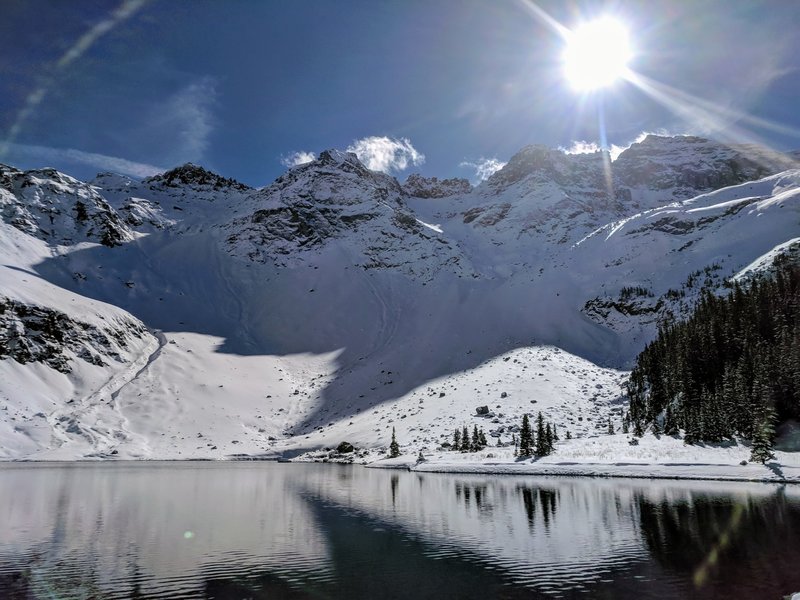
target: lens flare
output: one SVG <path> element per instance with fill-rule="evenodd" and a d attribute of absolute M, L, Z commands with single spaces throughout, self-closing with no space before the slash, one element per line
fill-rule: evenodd
<path fill-rule="evenodd" d="M 567 44 L 563 59 L 565 76 L 572 86 L 578 90 L 587 91 L 607 86 L 624 76 L 627 71 L 627 66 L 632 54 L 627 30 L 623 24 L 614 18 L 606 17 L 582 25 L 566 35 Z"/>

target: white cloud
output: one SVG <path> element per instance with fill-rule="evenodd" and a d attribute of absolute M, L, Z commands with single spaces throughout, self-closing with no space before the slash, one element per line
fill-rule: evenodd
<path fill-rule="evenodd" d="M 188 162 L 202 162 L 210 144 L 210 138 L 215 126 L 214 109 L 217 97 L 217 80 L 210 76 L 204 76 L 187 83 L 166 97 L 162 102 L 154 104 L 143 118 L 137 121 L 128 138 L 133 147 L 147 148 L 149 156 L 157 156 L 159 162 L 172 165 Z"/>
<path fill-rule="evenodd" d="M 187 86 L 171 97 L 167 103 L 164 115 L 169 124 L 177 134 L 177 145 L 188 160 L 197 160 L 203 157 L 209 145 L 208 139 L 213 129 L 212 107 L 216 99 L 216 80 L 210 76 L 206 76 Z"/>
<path fill-rule="evenodd" d="M 672 137 L 692 134 L 687 132 L 679 133 L 675 133 L 663 128 L 651 131 L 643 131 L 634 139 L 626 144 L 620 145 L 613 144 L 607 149 L 613 162 L 621 153 L 629 148 L 635 143 L 640 143 L 649 135 Z M 578 140 L 579 141 L 573 141 L 569 148 L 561 147 L 558 149 L 567 154 L 583 154 L 599 152 L 602 149 L 600 145 L 594 142 Z"/>
<path fill-rule="evenodd" d="M 471 181 L 476 184 L 489 178 L 490 176 L 504 167 L 506 163 L 501 161 L 496 158 L 484 158 L 482 157 L 476 161 L 465 161 L 459 164 L 459 167 L 474 170 L 474 176 Z"/>
<path fill-rule="evenodd" d="M 599 145 L 593 142 L 581 141 L 573 141 L 569 148 L 559 147 L 559 150 L 567 154 L 583 154 L 599 152 L 601 149 Z"/>
<path fill-rule="evenodd" d="M 559 147 L 560 150 L 567 154 L 584 154 L 595 153 L 604 149 L 594 142 L 580 141 L 573 141 L 569 148 Z M 605 148 L 609 153 L 612 161 L 616 160 L 620 153 L 629 147 L 631 145 L 621 146 L 613 144 L 609 147 Z M 636 141 L 640 141 L 638 137 Z"/>
<path fill-rule="evenodd" d="M 425 161 L 425 156 L 414 148 L 410 141 L 406 138 L 395 139 L 384 136 L 371 136 L 353 142 L 345 151 L 356 154 L 361 162 L 369 169 L 389 173 L 402 171 L 413 165 L 422 165 Z"/>
<path fill-rule="evenodd" d="M 316 153 L 304 151 L 296 151 L 281 157 L 280 161 L 285 167 L 290 168 L 311 162 L 316 159 Z"/>
<path fill-rule="evenodd" d="M 142 178 L 154 175 L 167 170 L 153 165 L 131 161 L 123 158 L 116 157 L 69 148 L 55 148 L 44 146 L 10 143 L 6 146 L 10 154 L 26 157 L 41 161 L 68 162 L 89 165 L 104 171 L 110 171 Z"/>

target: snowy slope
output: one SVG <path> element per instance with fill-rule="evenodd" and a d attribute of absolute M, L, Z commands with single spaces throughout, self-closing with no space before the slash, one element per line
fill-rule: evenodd
<path fill-rule="evenodd" d="M 47 282 L 33 271 L 33 264 L 59 254 L 60 249 L 54 249 L 4 223 L 0 223 L 0 254 L 4 259 L 0 271 L 0 430 L 0 458 L 16 458 L 53 450 L 69 457 L 110 453 L 120 444 L 142 440 L 128 428 L 127 418 L 120 414 L 113 395 L 143 367 L 158 345 L 143 323 L 118 308 L 73 293 Z"/>
<path fill-rule="evenodd" d="M 604 154 L 568 155 L 539 147 L 525 148 L 488 181 L 473 189 L 464 181 L 412 178 L 402 186 L 392 177 L 366 169 L 354 155 L 329 150 L 312 162 L 292 169 L 265 188 L 253 189 L 190 164 L 143 181 L 103 173 L 87 185 L 47 170 L 23 173 L 8 168 L 0 192 L 5 206 L 0 241 L 5 259 L 0 267 L 0 296 L 55 311 L 100 330 L 112 321 L 127 341 L 128 349 L 81 342 L 103 365 L 85 361 L 72 341 L 56 340 L 71 375 L 41 361 L 21 363 L 7 355 L 1 359 L 0 422 L 12 439 L 16 428 L 38 429 L 23 445 L 0 441 L 7 458 L 75 458 L 99 456 L 174 458 L 293 454 L 346 440 L 365 447 L 387 446 L 392 425 L 408 448 L 435 448 L 456 426 L 478 424 L 505 441 L 525 411 L 538 412 L 579 436 L 593 435 L 621 410 L 620 383 L 631 360 L 653 334 L 658 319 L 682 312 L 708 276 L 714 286 L 798 238 L 798 170 L 769 175 L 786 165 L 751 149 L 723 147 L 699 138 L 648 138 L 610 162 Z M 121 246 L 104 247 L 98 224 L 85 224 L 73 207 L 89 201 L 119 231 Z M 486 404 L 496 414 L 489 419 L 475 417 L 475 408 Z"/>
<path fill-rule="evenodd" d="M 684 315 L 705 285 L 714 291 L 751 261 L 742 259 L 748 256 L 763 264 L 778 253 L 790 251 L 800 232 L 800 170 L 792 170 L 757 181 L 733 186 L 630 216 L 600 228 L 576 245 L 573 259 L 603 274 L 606 280 L 617 282 L 617 288 L 607 288 L 584 311 L 594 319 L 611 327 L 630 329 L 637 322 L 642 330 L 639 335 L 653 335 L 652 326 L 665 315 Z M 622 300 L 619 292 L 624 286 L 642 286 L 653 295 Z M 653 261 L 653 249 L 658 251 L 658 262 Z"/>

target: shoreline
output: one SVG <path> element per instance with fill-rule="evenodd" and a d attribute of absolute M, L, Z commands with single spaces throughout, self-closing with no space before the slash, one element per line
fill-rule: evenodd
<path fill-rule="evenodd" d="M 546 476 L 641 479 L 685 480 L 704 481 L 730 481 L 785 484 L 800 484 L 800 468 L 784 465 L 774 465 L 778 469 L 789 472 L 779 474 L 772 471 L 768 465 L 755 464 L 741 465 L 691 465 L 676 463 L 636 464 L 590 463 L 543 463 L 539 464 L 527 462 L 461 463 L 449 463 L 430 461 L 419 463 L 398 460 L 390 464 L 382 460 L 365 465 L 366 468 L 383 469 L 397 469 L 423 473 L 441 473 L 487 475 Z M 735 470 L 749 471 L 735 474 Z M 709 474 L 709 467 L 716 471 Z M 673 468 L 677 472 L 669 472 Z"/>
<path fill-rule="evenodd" d="M 226 459 L 133 459 L 41 460 L 0 460 L 0 467 L 28 465 L 44 466 L 53 465 L 108 465 L 112 464 L 137 465 L 208 463 L 231 463 L 264 462 L 298 464 L 356 465 L 369 469 L 401 470 L 422 473 L 525 476 L 649 479 L 685 481 L 721 481 L 800 485 L 800 465 L 788 465 L 774 462 L 763 465 L 759 463 L 737 464 L 637 463 L 621 463 L 549 461 L 503 461 L 483 462 L 428 460 L 419 463 L 411 454 L 393 459 L 384 458 L 367 463 L 327 460 L 292 460 L 288 461 L 262 457 Z"/>

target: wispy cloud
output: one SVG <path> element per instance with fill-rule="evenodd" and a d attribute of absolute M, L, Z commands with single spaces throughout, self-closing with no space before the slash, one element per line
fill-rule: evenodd
<path fill-rule="evenodd" d="M 147 131 L 152 132 L 157 140 L 159 136 L 169 136 L 164 142 L 168 143 L 170 151 L 167 153 L 172 162 L 198 161 L 202 159 L 209 145 L 209 139 L 214 127 L 213 109 L 217 96 L 216 88 L 217 80 L 210 76 L 204 76 L 179 90 L 167 98 L 164 104 L 152 112 L 146 127 Z"/>
<path fill-rule="evenodd" d="M 402 171 L 413 165 L 422 165 L 425 161 L 425 156 L 414 148 L 409 139 L 405 138 L 391 138 L 384 136 L 371 136 L 353 142 L 345 151 L 356 153 L 359 159 L 368 169 L 390 173 Z"/>
<path fill-rule="evenodd" d="M 56 75 L 80 58 L 97 40 L 131 17 L 145 5 L 148 0 L 123 0 L 123 2 L 103 20 L 93 26 L 85 33 L 69 48 L 65 52 L 54 65 L 54 74 L 44 80 L 40 86 L 29 93 L 23 106 L 18 113 L 6 136 L 6 141 L 0 144 L 0 158 L 8 151 L 10 143 L 17 139 L 24 125 L 44 99 L 56 80 Z"/>
<path fill-rule="evenodd" d="M 283 156 L 280 159 L 281 164 L 288 168 L 290 168 L 311 162 L 316 159 L 315 153 L 306 151 L 296 151 Z"/>
<path fill-rule="evenodd" d="M 146 4 L 147 0 L 124 0 L 107 18 L 96 24 L 88 31 L 77 40 L 75 44 L 64 53 L 57 63 L 59 69 L 64 68 L 82 56 L 99 38 L 112 30 L 120 23 L 126 20 L 132 16 Z"/>
<path fill-rule="evenodd" d="M 47 161 L 72 163 L 90 165 L 102 171 L 111 171 L 136 177 L 148 177 L 166 170 L 163 168 L 148 164 L 135 162 L 122 158 L 68 148 L 56 148 L 45 146 L 9 143 L 8 148 L 10 153 L 22 157 L 26 157 L 43 162 L 42 166 L 46 166 Z"/>
<path fill-rule="evenodd" d="M 476 184 L 486 180 L 493 174 L 503 168 L 507 164 L 495 158 L 484 158 L 482 157 L 475 161 L 465 161 L 460 163 L 458 167 L 470 169 L 474 172 L 471 183 Z"/>

